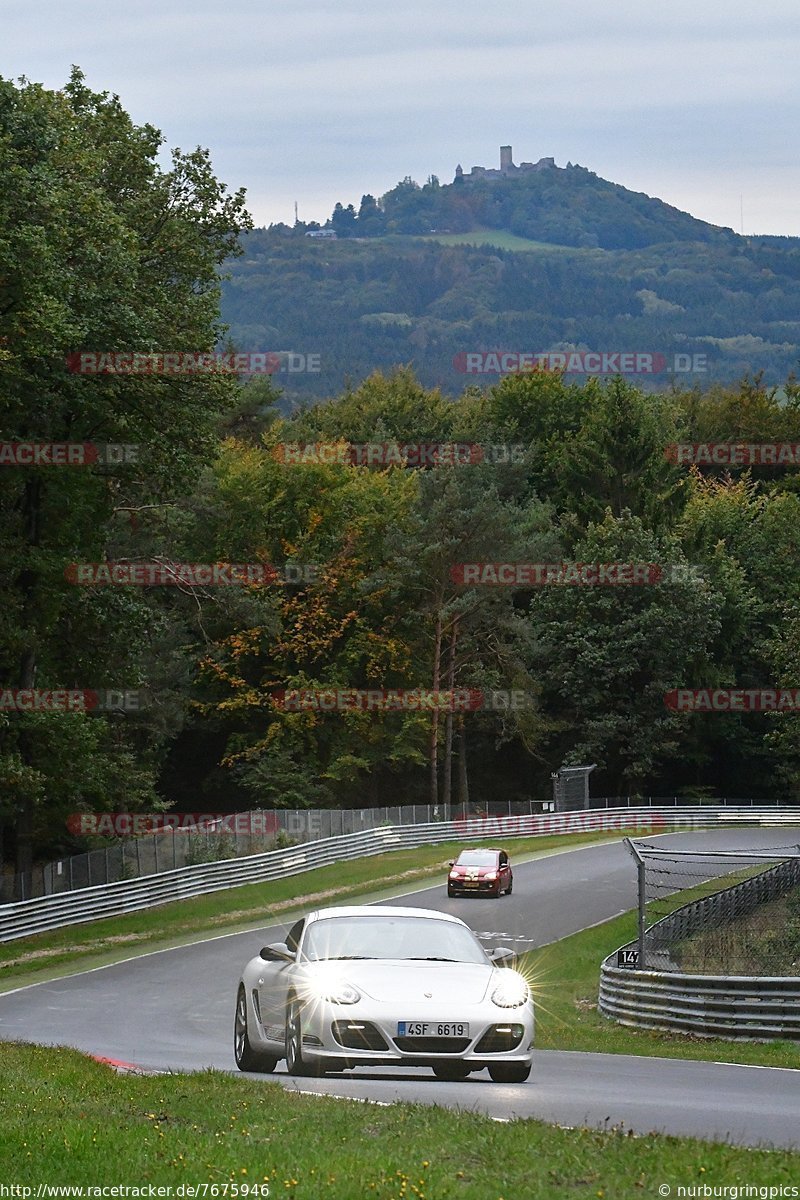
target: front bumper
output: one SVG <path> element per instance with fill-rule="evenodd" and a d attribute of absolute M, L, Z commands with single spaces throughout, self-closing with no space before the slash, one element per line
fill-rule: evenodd
<path fill-rule="evenodd" d="M 466 896 L 471 895 L 499 895 L 501 885 L 499 880 L 489 881 L 481 879 L 469 884 L 462 880 L 455 881 L 448 879 L 448 892 L 452 895 Z"/>
<path fill-rule="evenodd" d="M 404 1006 L 402 1014 L 395 1012 L 391 1018 L 379 1009 L 386 1007 L 363 1001 L 353 1006 L 328 1005 L 313 1012 L 307 1009 L 302 1016 L 303 1056 L 308 1062 L 331 1066 L 374 1066 L 387 1065 L 432 1066 L 447 1062 L 459 1062 L 475 1070 L 497 1063 L 531 1064 L 534 1037 L 534 1021 L 532 1005 L 506 1010 L 484 1003 L 477 1009 L 461 1012 L 457 1015 L 414 1011 L 415 1005 Z M 429 1023 L 462 1021 L 469 1023 L 470 1035 L 466 1038 L 416 1038 L 398 1035 L 398 1020 L 423 1020 Z"/>

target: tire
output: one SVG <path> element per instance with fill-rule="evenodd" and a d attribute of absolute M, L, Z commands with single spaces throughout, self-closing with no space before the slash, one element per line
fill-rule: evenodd
<path fill-rule="evenodd" d="M 512 877 L 506 890 L 506 895 L 510 895 L 512 894 L 513 884 L 513 877 Z"/>
<path fill-rule="evenodd" d="M 269 1073 L 274 1071 L 278 1061 L 277 1057 L 260 1052 L 253 1048 L 249 1038 L 247 1023 L 247 1010 L 246 995 L 244 986 L 240 985 L 237 998 L 234 1026 L 234 1056 L 238 1068 L 242 1071 Z"/>
<path fill-rule="evenodd" d="M 453 898 L 456 894 L 448 885 L 447 890 L 447 895 L 449 898 Z"/>
<path fill-rule="evenodd" d="M 527 1080 L 531 1072 L 531 1064 L 500 1063 L 489 1066 L 489 1073 L 492 1080 L 498 1083 L 522 1083 Z"/>
<path fill-rule="evenodd" d="M 291 997 L 287 1007 L 285 1031 L 285 1052 L 287 1071 L 290 1075 L 298 1077 L 320 1076 L 326 1072 L 323 1067 L 304 1060 L 302 1052 L 302 1031 L 300 1007 L 297 997 Z"/>
<path fill-rule="evenodd" d="M 458 1062 L 444 1062 L 435 1064 L 432 1069 L 437 1079 L 444 1081 L 456 1082 L 465 1080 L 470 1075 L 470 1068 Z"/>

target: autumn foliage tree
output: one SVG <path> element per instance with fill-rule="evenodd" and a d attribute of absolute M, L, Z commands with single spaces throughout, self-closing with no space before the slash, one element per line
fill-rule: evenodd
<path fill-rule="evenodd" d="M 0 583 L 0 674 L 5 688 L 137 687 L 147 673 L 149 634 L 158 620 L 147 597 L 72 588 L 63 575 L 68 563 L 102 559 L 116 522 L 167 502 L 192 484 L 214 445 L 216 421 L 232 400 L 234 382 L 222 375 L 186 376 L 111 374 L 87 377 L 70 372 L 66 357 L 80 351 L 211 351 L 218 341 L 219 266 L 236 252 L 238 232 L 249 225 L 241 192 L 231 196 L 213 174 L 207 151 L 175 152 L 167 170 L 157 161 L 163 138 L 152 125 L 135 126 L 115 95 L 93 93 L 77 68 L 61 91 L 0 79 L 0 424 L 6 441 L 136 444 L 136 467 L 0 467 L 2 579 Z M 15 830 L 18 867 L 29 868 L 34 840 L 53 830 L 70 808 L 152 800 L 158 756 L 157 711 L 134 731 L 102 716 L 43 712 L 0 715 L 0 765 L 5 823 Z"/>

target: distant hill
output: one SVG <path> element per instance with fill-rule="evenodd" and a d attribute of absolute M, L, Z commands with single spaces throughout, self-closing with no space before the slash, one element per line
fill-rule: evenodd
<path fill-rule="evenodd" d="M 504 169 L 473 168 L 470 174 L 458 174 L 452 184 L 441 184 L 434 176 L 422 187 L 408 177 L 376 202 L 372 196 L 364 196 L 358 210 L 338 204 L 326 227 L 335 230 L 339 237 L 396 234 L 462 233 L 482 229 L 503 229 L 522 238 L 580 248 L 636 249 L 659 244 L 686 241 L 723 244 L 735 238 L 734 232 L 703 222 L 662 201 L 611 182 L 578 165 L 556 166 L 551 158 L 520 168 L 511 163 Z"/>
<path fill-rule="evenodd" d="M 487 385 L 497 381 L 496 360 L 473 356 L 493 351 L 527 355 L 574 352 L 563 361 L 571 371 L 606 369 L 647 361 L 614 359 L 620 352 L 652 356 L 652 372 L 635 376 L 644 388 L 663 387 L 672 379 L 689 387 L 760 372 L 776 386 L 800 366 L 800 238 L 744 237 L 699 220 L 660 201 L 609 182 L 578 166 L 559 168 L 544 160 L 512 175 L 480 168 L 445 186 L 433 178 L 421 187 L 407 178 L 378 201 L 365 194 L 359 207 L 338 205 L 326 227 L 335 237 L 313 237 L 320 227 L 278 225 L 246 235 L 244 256 L 230 264 L 231 278 L 223 284 L 223 316 L 239 349 L 295 351 L 275 377 L 288 402 L 336 395 L 376 369 L 411 363 L 421 381 L 455 395 L 468 384 Z"/>

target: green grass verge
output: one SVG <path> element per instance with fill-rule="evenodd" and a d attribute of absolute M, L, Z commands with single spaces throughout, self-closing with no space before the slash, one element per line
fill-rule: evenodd
<path fill-rule="evenodd" d="M 421 235 L 421 240 L 432 241 L 451 246 L 463 245 L 486 246 L 521 252 L 539 252 L 543 251 L 561 253 L 567 252 L 580 253 L 580 248 L 552 243 L 548 243 L 525 238 L 503 230 L 487 229 L 460 233 Z"/>
<path fill-rule="evenodd" d="M 429 880 L 444 884 L 448 860 L 457 855 L 465 843 L 455 843 L 396 851 L 317 869 L 277 881 L 241 886 L 187 900 L 0 944 L 0 993 L 14 987 L 74 973 L 146 952 L 201 939 L 202 935 L 234 932 L 288 919 L 292 913 L 317 905 L 328 905 L 371 896 L 386 898 L 407 892 Z M 513 860 L 527 860 L 563 848 L 619 840 L 607 833 L 584 833 L 502 840 Z"/>
<path fill-rule="evenodd" d="M 652 1197 L 666 1184 L 676 1197 L 679 1185 L 789 1187 L 800 1179 L 800 1153 L 752 1150 L 686 1138 L 652 1135 L 632 1138 L 621 1131 L 562 1130 L 530 1119 L 499 1123 L 481 1115 L 421 1105 L 399 1104 L 386 1107 L 287 1093 L 278 1084 L 209 1072 L 188 1076 L 123 1076 L 72 1051 L 9 1045 L 0 1060 L 0 1157 L 4 1183 L 36 1188 L 39 1184 L 142 1187 L 217 1184 L 216 1196 L 242 1194 L 244 1186 L 267 1185 L 269 1197 L 291 1200 L 396 1200 L 496 1200 Z"/>

